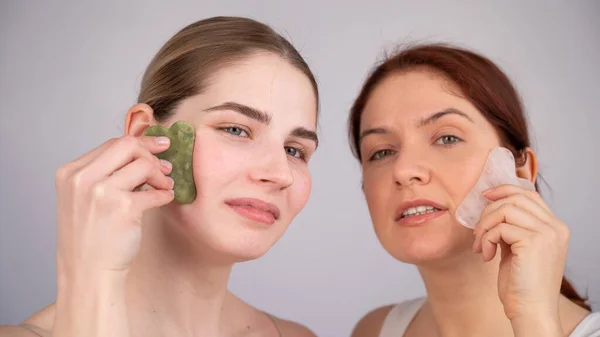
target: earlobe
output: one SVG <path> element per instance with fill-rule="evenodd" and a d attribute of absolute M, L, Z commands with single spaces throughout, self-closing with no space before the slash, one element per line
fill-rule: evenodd
<path fill-rule="evenodd" d="M 144 103 L 140 103 L 131 107 L 127 113 L 124 131 L 125 135 L 137 136 L 141 136 L 148 127 L 156 124 L 153 113 L 153 109 L 148 105 Z"/>
<path fill-rule="evenodd" d="M 523 150 L 523 157 L 524 161 L 522 165 L 517 167 L 516 173 L 518 177 L 528 180 L 535 184 L 537 178 L 538 170 L 538 164 L 537 157 L 534 151 L 529 147 L 528 147 Z"/>

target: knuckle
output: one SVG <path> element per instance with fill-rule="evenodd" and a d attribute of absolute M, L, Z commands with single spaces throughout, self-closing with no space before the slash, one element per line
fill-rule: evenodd
<path fill-rule="evenodd" d="M 482 214 L 487 214 L 491 211 L 494 206 L 495 203 L 493 202 L 491 203 L 490 203 L 483 207 Z"/>
<path fill-rule="evenodd" d="M 543 199 L 539 193 L 538 191 L 534 190 L 527 190 L 526 192 L 529 197 L 535 200 L 540 201 Z"/>
<path fill-rule="evenodd" d="M 545 244 L 543 244 L 545 240 L 543 240 L 542 235 L 539 235 L 539 233 L 530 233 L 527 235 L 527 239 L 533 246 L 540 247 L 544 245 Z"/>
<path fill-rule="evenodd" d="M 105 185 L 100 183 L 96 184 L 92 187 L 92 195 L 96 198 L 100 199 L 105 197 L 106 195 L 107 189 Z"/>
<path fill-rule="evenodd" d="M 60 166 L 57 170 L 55 176 L 55 182 L 59 185 L 63 184 L 68 179 L 71 174 L 72 170 L 71 167 L 71 163 Z"/>
<path fill-rule="evenodd" d="M 144 173 L 146 174 L 150 174 L 152 172 L 156 169 L 156 166 L 152 159 L 145 157 L 143 157 L 138 160 L 140 160 L 140 164 Z"/>
<path fill-rule="evenodd" d="M 563 236 L 568 240 L 570 239 L 571 233 L 570 228 L 568 226 L 564 225 L 562 227 L 561 225 L 563 232 Z"/>
<path fill-rule="evenodd" d="M 120 141 L 124 147 L 131 150 L 132 149 L 136 148 L 139 144 L 139 143 L 138 139 L 134 136 L 130 135 L 125 135 L 127 136 L 123 136 Z"/>
<path fill-rule="evenodd" d="M 152 154 L 148 152 L 146 156 L 144 156 L 154 167 L 158 167 L 160 164 L 159 158 Z"/>
<path fill-rule="evenodd" d="M 133 209 L 133 205 L 134 206 L 132 198 L 131 198 L 127 196 L 123 196 L 119 201 L 119 207 L 127 212 L 128 212 Z"/>
<path fill-rule="evenodd" d="M 488 231 L 488 233 L 492 233 L 489 235 L 501 235 L 500 233 L 506 232 L 509 228 L 510 227 L 508 224 L 504 223 L 501 223 L 496 226 Z"/>
<path fill-rule="evenodd" d="M 114 137 L 109 139 L 104 143 L 107 145 L 114 145 L 117 141 L 118 143 L 119 138 L 116 138 Z"/>
<path fill-rule="evenodd" d="M 505 214 L 506 213 L 512 210 L 512 209 L 516 207 L 512 204 L 506 203 L 503 203 L 499 208 L 500 211 Z"/>
<path fill-rule="evenodd" d="M 88 180 L 85 170 L 79 170 L 70 176 L 70 184 L 72 188 L 77 189 L 81 188 L 85 186 Z"/>
<path fill-rule="evenodd" d="M 517 203 L 520 203 L 525 202 L 528 198 L 525 194 L 521 193 L 517 193 L 512 196 L 511 196 L 513 200 Z"/>
<path fill-rule="evenodd" d="M 557 226 L 556 231 L 558 236 L 563 240 L 568 241 L 570 238 L 570 229 L 566 224 L 562 223 L 561 223 Z"/>
<path fill-rule="evenodd" d="M 554 241 L 558 241 L 561 236 L 561 235 L 558 230 L 554 229 L 549 229 L 548 232 L 547 237 L 548 235 L 549 240 Z"/>

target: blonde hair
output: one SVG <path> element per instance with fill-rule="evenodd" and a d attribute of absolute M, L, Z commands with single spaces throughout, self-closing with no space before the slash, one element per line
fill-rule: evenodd
<path fill-rule="evenodd" d="M 290 42 L 267 25 L 249 18 L 220 16 L 198 21 L 183 28 L 167 41 L 152 59 L 145 72 L 142 80 L 138 102 L 147 104 L 153 108 L 155 118 L 159 123 L 168 120 L 182 99 L 202 93 L 207 87 L 211 76 L 227 65 L 259 52 L 268 52 L 280 56 L 305 74 L 312 84 L 318 105 L 318 87 L 314 76 L 306 62 Z"/>

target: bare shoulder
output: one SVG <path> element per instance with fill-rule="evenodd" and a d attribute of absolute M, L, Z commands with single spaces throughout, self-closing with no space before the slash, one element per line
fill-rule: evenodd
<path fill-rule="evenodd" d="M 49 336 L 52 329 L 54 318 L 55 308 L 55 304 L 51 304 L 36 312 L 26 319 L 18 326 L 0 326 L 0 337 L 30 337 Z"/>
<path fill-rule="evenodd" d="M 316 337 L 318 336 L 307 327 L 299 323 L 288 320 L 277 318 L 277 324 L 280 330 L 283 337 Z"/>
<path fill-rule="evenodd" d="M 47 306 L 31 315 L 30 317 L 23 321 L 23 323 L 35 326 L 47 331 L 51 331 L 52 330 L 55 314 L 55 305 L 56 304 L 52 303 Z"/>
<path fill-rule="evenodd" d="M 392 308 L 394 304 L 390 304 L 372 310 L 363 316 L 358 322 L 355 326 L 352 332 L 351 337 L 369 337 L 378 335 L 382 327 L 384 321 L 389 312 Z"/>
<path fill-rule="evenodd" d="M 559 301 L 559 312 L 563 330 L 568 335 L 572 333 L 575 328 L 591 313 L 591 312 L 568 299 L 561 294 Z"/>
<path fill-rule="evenodd" d="M 18 326 L 0 326 L 0 337 L 38 337 L 37 335 L 30 331 L 22 327 Z"/>

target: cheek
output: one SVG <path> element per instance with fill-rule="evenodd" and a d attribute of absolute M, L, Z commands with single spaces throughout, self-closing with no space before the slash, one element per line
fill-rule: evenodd
<path fill-rule="evenodd" d="M 455 208 L 458 206 L 470 191 L 478 180 L 485 163 L 489 149 L 479 149 L 471 150 L 467 153 L 464 153 L 450 161 L 446 161 L 444 165 L 437 167 L 444 167 L 440 174 L 442 174 L 446 190 L 450 192 Z"/>
<path fill-rule="evenodd" d="M 293 171 L 294 181 L 290 194 L 290 205 L 292 209 L 295 216 L 306 204 L 310 195 L 312 187 L 312 179 L 310 174 L 307 169 L 301 169 Z"/>
<path fill-rule="evenodd" d="M 212 135 L 209 132 L 205 133 L 198 133 L 196 137 L 193 162 L 194 178 L 199 195 L 214 194 L 219 191 L 212 190 L 230 179 L 235 179 L 240 173 L 240 169 L 244 167 L 243 163 L 245 159 L 224 142 L 218 139 L 218 135 Z"/>
<path fill-rule="evenodd" d="M 377 214 L 381 214 L 376 210 L 385 210 L 387 203 L 386 201 L 390 199 L 390 195 L 393 191 L 393 186 L 394 182 L 391 176 L 391 171 L 385 169 L 381 167 L 380 168 L 363 170 L 364 195 L 368 206 L 371 211 L 373 217 L 377 218 Z"/>

